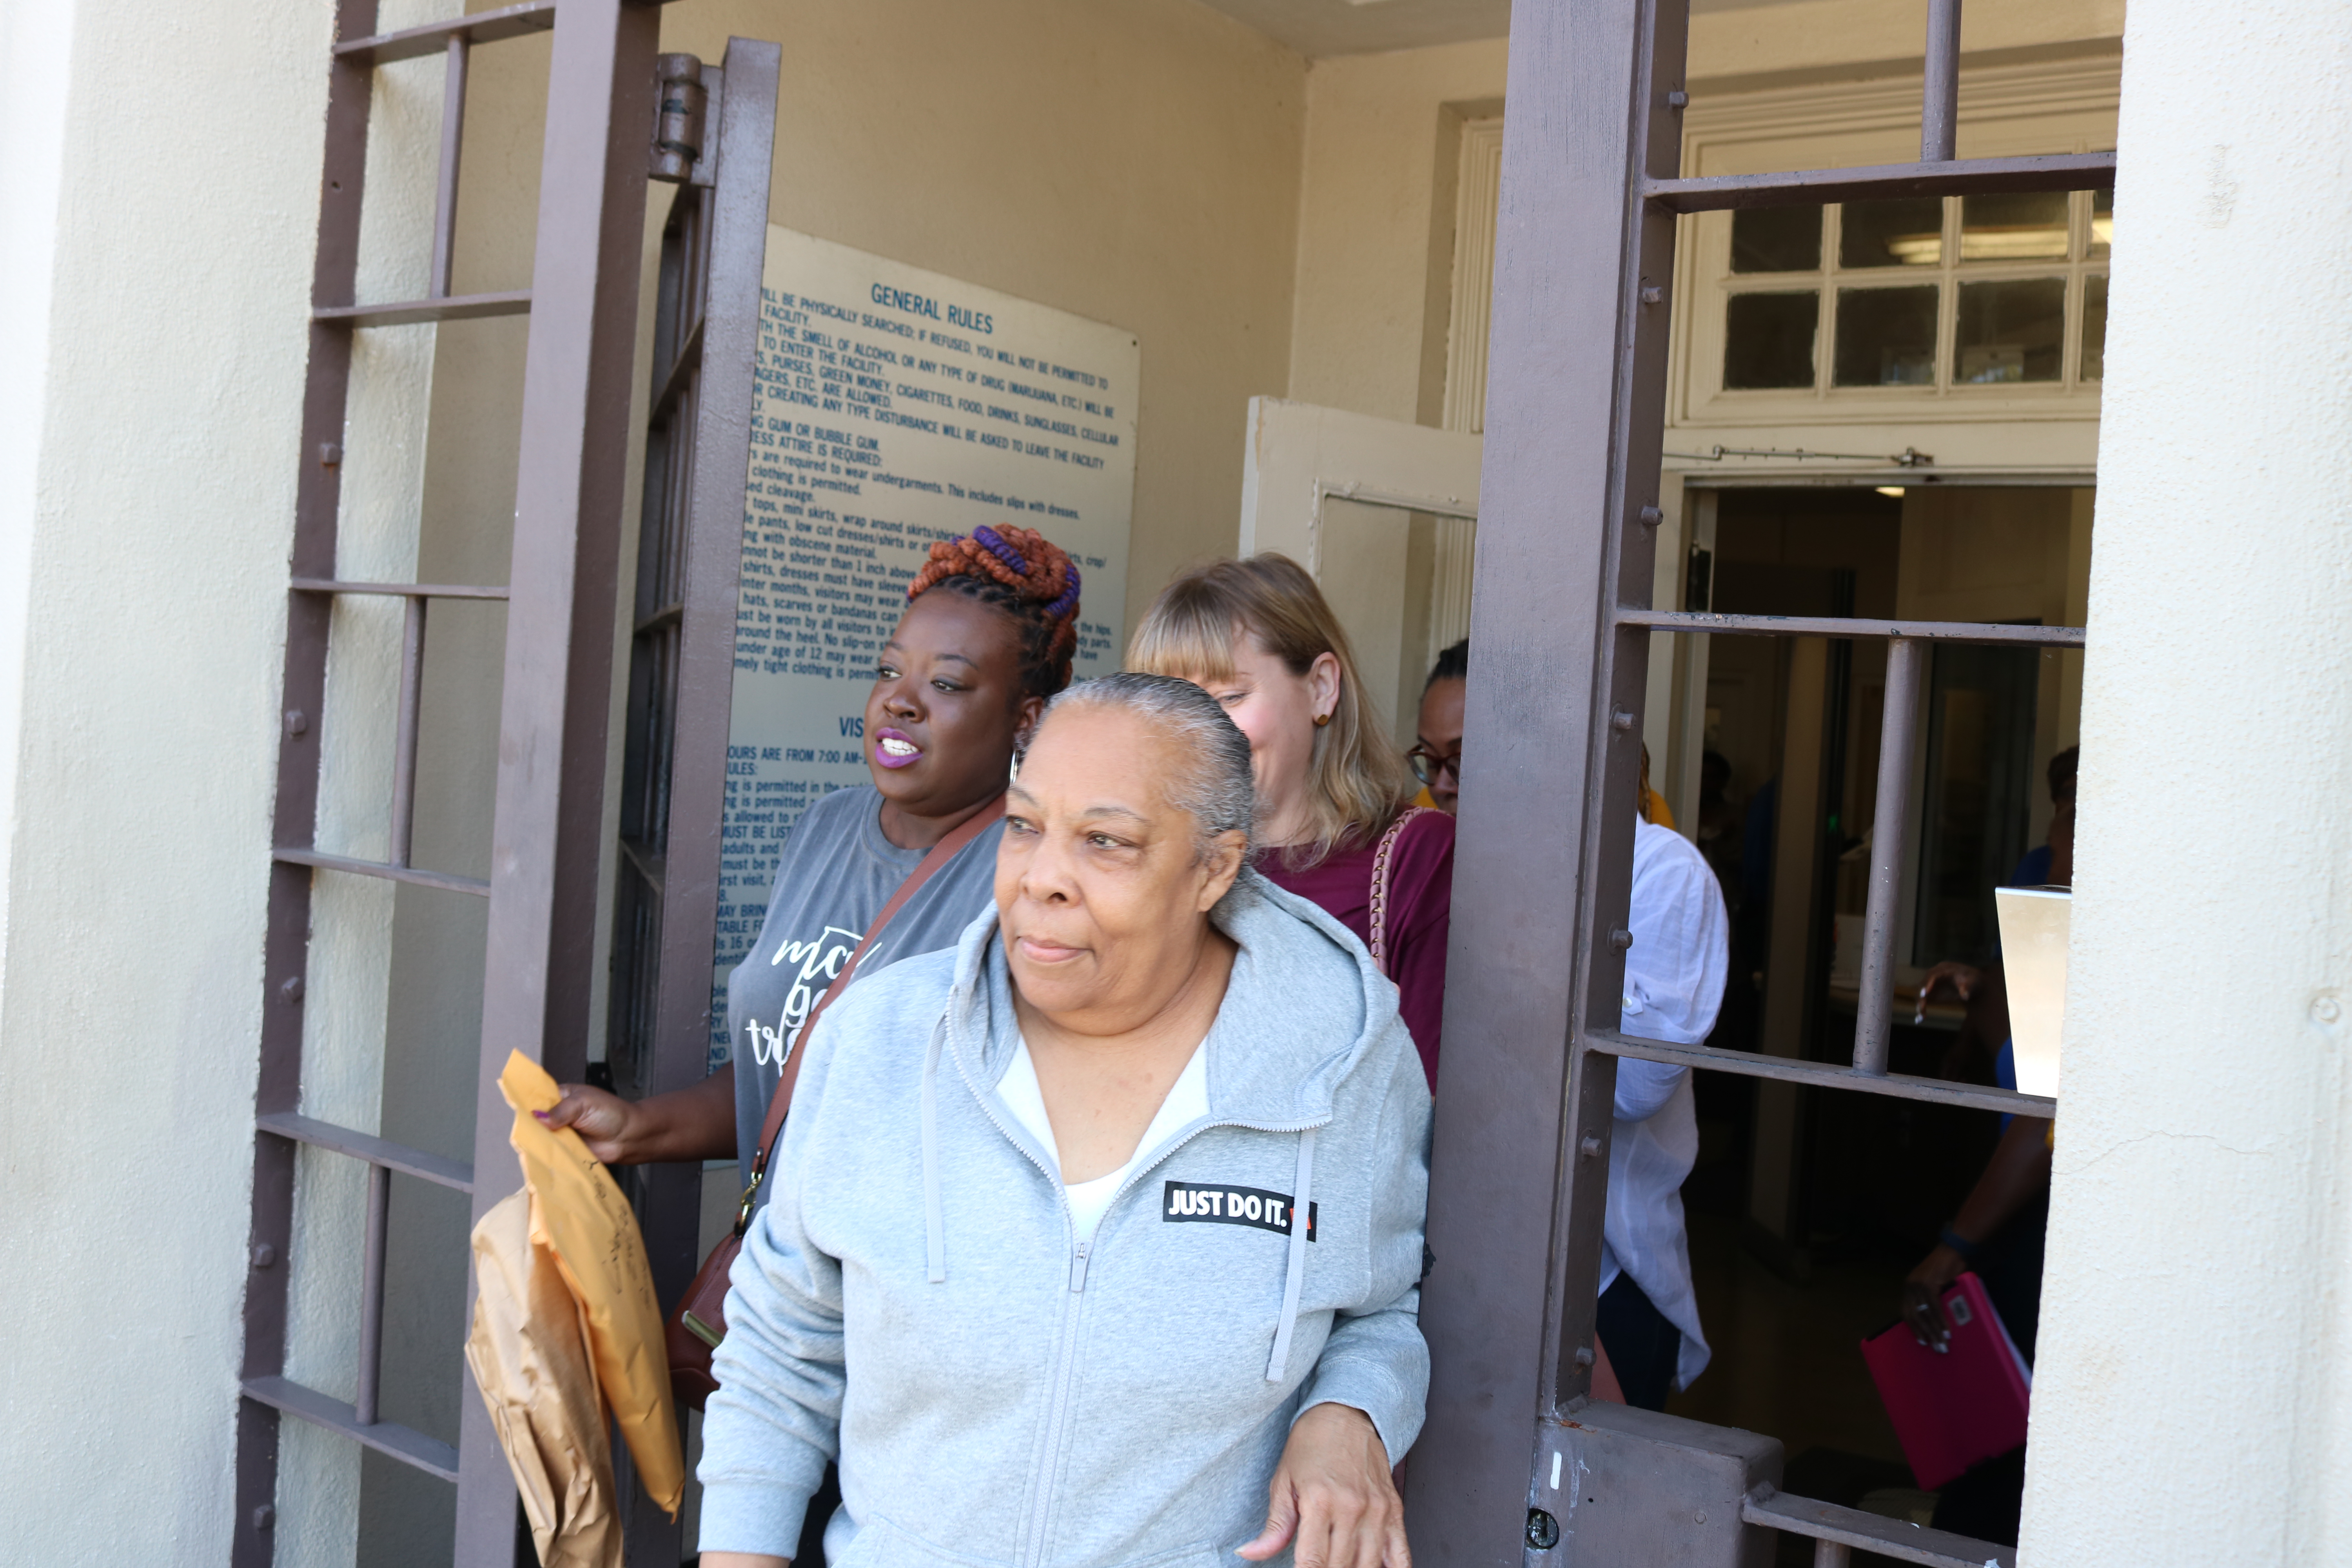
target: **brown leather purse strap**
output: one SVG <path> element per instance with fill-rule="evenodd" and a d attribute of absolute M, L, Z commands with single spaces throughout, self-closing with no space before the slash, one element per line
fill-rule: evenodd
<path fill-rule="evenodd" d="M 752 1169 L 751 1186 L 760 1185 L 790 1106 L 808 1042 L 821 1016 L 850 982 L 861 959 L 892 920 L 920 889 L 958 853 L 1003 816 L 1004 802 L 1002 794 L 940 840 L 901 883 L 870 925 L 853 953 L 810 1011 L 792 1044 L 762 1124 L 760 1145 Z M 748 1212 L 751 1194 L 747 1191 L 744 1207 Z"/>

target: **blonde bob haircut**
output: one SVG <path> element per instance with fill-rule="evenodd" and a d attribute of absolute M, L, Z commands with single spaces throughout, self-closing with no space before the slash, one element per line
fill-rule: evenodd
<path fill-rule="evenodd" d="M 1234 679 L 1235 641 L 1248 634 L 1300 679 L 1328 652 L 1340 668 L 1338 700 L 1329 723 L 1315 730 L 1311 752 L 1308 806 L 1312 835 L 1285 854 L 1293 868 L 1313 866 L 1341 847 L 1371 843 L 1413 794 L 1403 758 L 1370 706 L 1346 635 L 1310 575 L 1287 556 L 1269 552 L 1246 559 L 1220 559 L 1179 574 L 1158 595 L 1130 637 L 1126 664 L 1132 670 L 1214 684 Z"/>

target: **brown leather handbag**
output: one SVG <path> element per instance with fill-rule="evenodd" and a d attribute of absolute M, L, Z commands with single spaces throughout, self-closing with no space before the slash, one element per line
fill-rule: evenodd
<path fill-rule="evenodd" d="M 852 955 L 809 1013 L 792 1047 L 764 1118 L 751 1173 L 730 1232 L 715 1246 L 666 1322 L 667 1356 L 677 1398 L 699 1410 L 718 1386 L 712 1373 L 712 1353 L 725 1336 L 724 1301 L 730 1287 L 730 1277 L 791 1104 L 804 1054 L 800 1047 L 811 1039 L 819 1018 L 850 982 L 861 959 L 894 917 L 935 873 L 1004 814 L 1001 795 L 938 842 L 898 888 L 865 933 Z"/>

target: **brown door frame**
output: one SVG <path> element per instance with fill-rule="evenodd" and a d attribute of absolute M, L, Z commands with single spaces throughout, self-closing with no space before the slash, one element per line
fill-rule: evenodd
<path fill-rule="evenodd" d="M 623 1091 L 638 1097 L 689 1088 L 706 1079 L 740 577 L 781 54 L 778 44 L 734 37 L 716 68 L 680 54 L 661 57 L 666 115 L 673 83 L 698 79 L 705 92 L 708 134 L 665 224 L 651 367 L 616 876 L 606 1058 Z M 667 1310 L 683 1294 L 699 1264 L 702 1173 L 697 1163 L 643 1165 L 620 1173 L 638 1212 L 657 1297 Z M 667 1519 L 633 1482 L 634 1468 L 625 1450 L 615 1457 L 629 1561 L 667 1566 L 682 1558 L 683 1521 Z"/>

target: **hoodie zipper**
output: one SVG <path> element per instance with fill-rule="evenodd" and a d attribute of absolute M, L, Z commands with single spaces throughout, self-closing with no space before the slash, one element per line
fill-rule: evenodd
<path fill-rule="evenodd" d="M 1024 1561 L 1032 1568 L 1043 1563 L 1055 1489 L 1054 1480 L 1066 1434 L 1076 1370 L 1076 1334 L 1087 1276 L 1095 1248 L 1094 1239 L 1073 1240 L 1069 1278 L 1047 1412 L 1047 1441 L 1037 1481 L 1038 1490 L 1029 1526 L 1030 1545 Z M 1129 1175 L 1102 1211 L 1102 1221 L 1106 1221 L 1129 1191 L 1184 1146 L 1204 1132 L 1223 1128 L 1272 1132 L 1302 1131 L 1307 1129 L 1274 1128 L 1249 1121 L 1203 1121 L 1172 1141 L 1156 1156 Z M 977 1096 L 984 1111 L 1002 1134 L 1052 1179 L 1062 1202 L 1066 1235 L 1075 1236 L 1075 1223 L 1063 1182 L 1011 1136 L 984 1096 Z M 1328 1123 L 1328 1118 L 1308 1125 L 1318 1128 Z"/>
<path fill-rule="evenodd" d="M 1023 1561 L 1031 1568 L 1043 1563 L 1055 1493 L 1053 1480 L 1063 1448 L 1076 1373 L 1076 1331 L 1094 1247 L 1093 1238 L 1077 1239 L 1066 1186 L 1059 1174 L 1031 1152 L 1005 1124 L 991 1102 L 992 1097 L 972 1083 L 961 1053 L 953 1048 L 953 1025 L 950 1024 L 949 1053 L 955 1058 L 958 1072 L 993 1127 L 1052 1183 L 1064 1215 L 1066 1237 L 1070 1238 L 1071 1257 L 1069 1280 L 1051 1382 L 1045 1454 L 1036 1480 L 1037 1493 L 1029 1525 L 1029 1545 Z M 1104 1221 L 1131 1188 L 1203 1132 L 1226 1128 L 1278 1134 L 1299 1132 L 1329 1125 L 1331 1117 L 1293 1126 L 1235 1121 L 1203 1121 L 1182 1132 L 1144 1165 L 1130 1173 L 1101 1213 Z"/>
<path fill-rule="evenodd" d="M 1075 1376 L 1075 1341 L 1093 1240 L 1076 1238 L 1075 1219 L 1061 1176 L 1035 1155 L 1008 1129 L 987 1096 L 975 1090 L 963 1068 L 961 1052 L 955 1052 L 958 1069 L 991 1124 L 1052 1184 L 1063 1214 L 1071 1256 L 1068 1285 L 1050 1383 L 1051 1391 L 1046 1416 L 1046 1444 L 1036 1479 L 1036 1500 L 1029 1523 L 1029 1545 L 1023 1561 L 1034 1568 L 1044 1558 L 1044 1531 L 1049 1523 L 1054 1487 L 1050 1484 L 1061 1454 L 1070 1391 Z"/>

